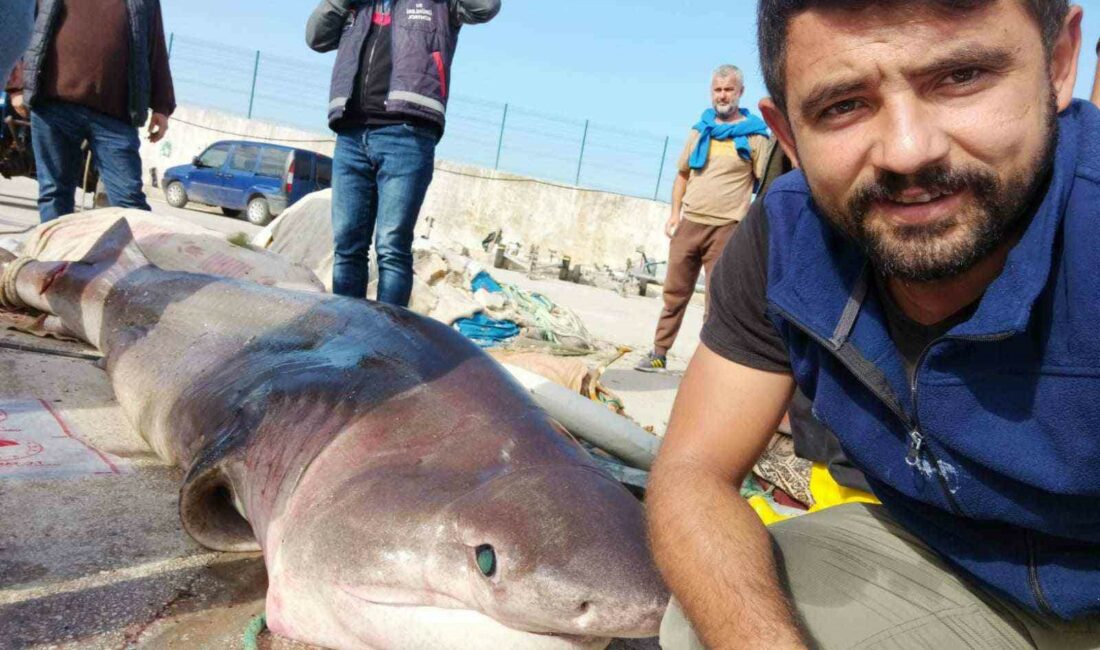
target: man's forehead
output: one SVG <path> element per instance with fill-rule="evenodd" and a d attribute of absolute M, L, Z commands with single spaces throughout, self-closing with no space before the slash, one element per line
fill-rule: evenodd
<path fill-rule="evenodd" d="M 741 84 L 736 75 L 727 75 L 725 76 L 715 76 L 712 80 L 712 87 L 737 86 Z"/>
<path fill-rule="evenodd" d="M 1033 38 L 1036 46 L 1041 47 L 1041 37 L 1038 27 L 1019 1 L 1003 0 L 984 7 L 964 12 L 945 11 L 923 3 L 894 3 L 860 10 L 814 9 L 803 12 L 791 21 L 787 37 L 787 82 L 791 98 L 804 94 L 824 80 L 835 77 L 840 80 L 871 71 L 878 73 L 897 72 L 903 74 L 934 62 L 953 52 L 1001 46 L 1016 49 L 1023 38 Z"/>

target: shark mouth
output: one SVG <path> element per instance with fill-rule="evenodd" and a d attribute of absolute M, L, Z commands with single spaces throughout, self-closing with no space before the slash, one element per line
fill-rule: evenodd
<path fill-rule="evenodd" d="M 370 625 L 371 629 L 355 635 L 364 641 L 363 647 L 412 648 L 430 647 L 440 650 L 486 650 L 498 648 L 514 648 L 526 650 L 601 650 L 611 642 L 609 638 L 562 633 L 526 631 L 510 627 L 444 594 L 430 594 L 428 603 L 394 602 L 388 599 L 378 600 L 362 595 L 349 588 L 339 588 L 342 594 L 360 604 L 361 617 L 380 624 Z M 340 611 L 347 612 L 349 607 L 341 607 Z M 379 642 L 380 637 L 385 639 L 384 643 Z"/>

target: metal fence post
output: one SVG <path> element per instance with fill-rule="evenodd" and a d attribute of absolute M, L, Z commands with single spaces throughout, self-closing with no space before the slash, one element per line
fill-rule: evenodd
<path fill-rule="evenodd" d="M 169 38 L 167 53 L 169 58 L 171 57 L 174 41 L 174 32 L 171 32 Z"/>
<path fill-rule="evenodd" d="M 583 160 L 586 146 L 588 130 L 589 130 L 589 120 L 586 119 L 584 129 L 578 162 L 575 185 L 579 186 L 580 182 Z"/>
<path fill-rule="evenodd" d="M 503 139 L 504 137 L 509 105 L 506 103 L 504 106 L 499 137 L 498 140 L 498 147 L 494 169 L 498 171 L 502 153 Z"/>
<path fill-rule="evenodd" d="M 670 137 L 666 136 L 657 179 L 657 183 L 654 194 L 654 200 L 658 200 L 660 185 L 663 178 L 663 168 L 666 160 Z"/>
<path fill-rule="evenodd" d="M 255 94 L 261 52 L 257 50 L 255 55 L 254 70 L 251 88 L 248 111 L 247 115 L 248 119 L 252 118 Z"/>

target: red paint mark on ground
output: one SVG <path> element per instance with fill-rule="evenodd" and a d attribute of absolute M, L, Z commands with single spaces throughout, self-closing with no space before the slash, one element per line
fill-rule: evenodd
<path fill-rule="evenodd" d="M 21 432 L 21 429 L 13 429 L 7 428 L 3 426 L 3 422 L 7 420 L 8 416 L 7 412 L 0 408 L 0 432 L 17 433 Z"/>
<path fill-rule="evenodd" d="M 0 447 L 18 446 L 20 443 L 10 440 L 0 439 Z"/>
<path fill-rule="evenodd" d="M 102 473 L 118 474 L 122 473 L 118 469 L 103 453 L 74 434 L 68 427 L 50 403 L 42 399 L 38 400 L 55 419 L 66 436 L 80 443 L 100 458 L 108 467 L 111 471 Z"/>

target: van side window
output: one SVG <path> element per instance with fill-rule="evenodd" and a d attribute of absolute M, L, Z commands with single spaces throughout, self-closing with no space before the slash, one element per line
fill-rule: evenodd
<path fill-rule="evenodd" d="M 310 153 L 298 150 L 295 154 L 295 161 L 294 165 L 295 179 L 306 181 L 311 180 L 313 172 L 312 165 L 314 156 Z"/>
<path fill-rule="evenodd" d="M 200 162 L 203 167 L 214 168 L 221 168 L 228 157 L 231 145 L 227 144 L 217 144 L 208 148 L 200 157 Z"/>
<path fill-rule="evenodd" d="M 331 186 L 332 178 L 332 160 L 326 157 L 318 156 L 316 160 L 316 181 L 319 188 L 327 188 Z"/>
<path fill-rule="evenodd" d="M 263 152 L 260 157 L 259 166 L 256 173 L 259 176 L 281 178 L 286 169 L 287 163 L 288 153 L 285 149 L 268 148 L 264 148 Z"/>
<path fill-rule="evenodd" d="M 254 145 L 243 145 L 238 145 L 232 157 L 230 165 L 230 169 L 234 171 L 245 172 L 251 172 L 255 169 L 256 163 L 260 155 L 261 147 Z"/>

